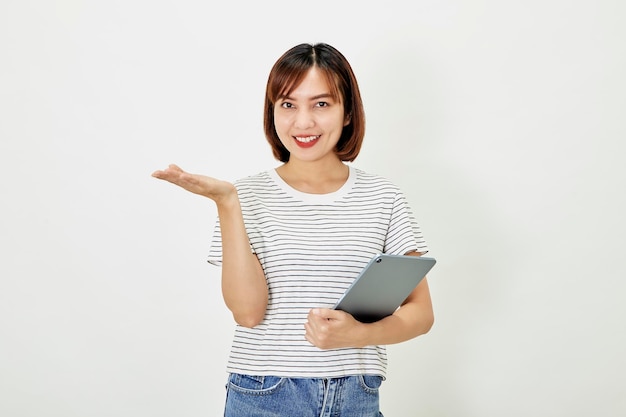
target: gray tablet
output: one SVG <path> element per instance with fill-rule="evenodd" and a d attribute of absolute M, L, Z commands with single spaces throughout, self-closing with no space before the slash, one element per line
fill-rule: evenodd
<path fill-rule="evenodd" d="M 372 258 L 353 283 L 333 308 L 351 313 L 359 321 L 368 323 L 377 321 L 393 313 L 397 309 L 435 264 L 435 258 L 411 256 L 379 254 Z"/>

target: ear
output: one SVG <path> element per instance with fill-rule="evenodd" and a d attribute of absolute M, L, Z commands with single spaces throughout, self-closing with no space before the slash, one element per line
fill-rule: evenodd
<path fill-rule="evenodd" d="M 345 117 L 344 123 L 344 127 L 349 125 L 351 122 L 351 114 L 347 114 Z"/>

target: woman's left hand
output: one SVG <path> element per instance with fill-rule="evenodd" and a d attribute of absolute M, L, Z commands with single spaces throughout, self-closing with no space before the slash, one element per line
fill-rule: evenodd
<path fill-rule="evenodd" d="M 321 349 L 330 349 L 352 347 L 362 347 L 366 345 L 362 342 L 362 337 L 365 324 L 358 321 L 350 314 L 339 310 L 320 308 L 315 308 L 309 312 L 305 326 L 305 338 L 313 345 Z"/>

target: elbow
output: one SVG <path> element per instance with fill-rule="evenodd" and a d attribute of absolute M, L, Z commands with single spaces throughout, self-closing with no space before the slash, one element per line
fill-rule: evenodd
<path fill-rule="evenodd" d="M 432 328 L 434 324 L 434 315 L 431 313 L 422 323 L 422 327 L 420 335 L 421 334 L 425 334 L 429 332 Z"/>
<path fill-rule="evenodd" d="M 224 297 L 225 303 L 227 307 L 230 311 L 235 322 L 242 327 L 251 328 L 255 327 L 261 323 L 265 318 L 268 302 L 267 293 L 264 297 L 249 298 L 241 299 Z"/>
<path fill-rule="evenodd" d="M 247 311 L 249 312 L 242 312 L 238 314 L 233 313 L 233 317 L 236 323 L 242 327 L 251 328 L 255 327 L 260 324 L 263 320 L 265 315 L 265 311 L 259 312 Z"/>
<path fill-rule="evenodd" d="M 246 318 L 235 317 L 235 320 L 237 324 L 243 327 L 249 328 L 253 328 L 260 324 L 262 320 L 259 320 L 252 317 L 244 317 Z"/>

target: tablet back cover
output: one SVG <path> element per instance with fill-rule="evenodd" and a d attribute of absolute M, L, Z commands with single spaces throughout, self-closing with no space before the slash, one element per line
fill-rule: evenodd
<path fill-rule="evenodd" d="M 351 314 L 358 320 L 362 322 L 374 322 L 392 314 L 408 296 L 435 264 L 435 258 L 410 256 L 380 254 L 373 257 L 335 306 L 334 309 L 345 311 Z"/>

